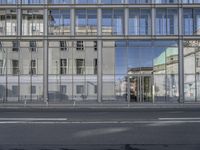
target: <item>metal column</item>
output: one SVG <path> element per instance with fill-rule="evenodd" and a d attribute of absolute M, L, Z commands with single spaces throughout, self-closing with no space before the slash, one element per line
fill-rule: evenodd
<path fill-rule="evenodd" d="M 179 51 L 179 102 L 182 103 L 184 102 L 184 60 L 183 47 L 182 32 L 182 14 L 183 8 L 179 7 L 179 20 L 178 18 L 179 22 L 178 21 L 179 25 L 178 30 L 179 34 L 178 32 L 179 36 L 179 43 L 178 41 L 179 47 L 178 45 Z"/>
<path fill-rule="evenodd" d="M 44 12 L 44 34 L 43 38 L 44 36 L 43 40 L 44 44 L 43 42 L 44 49 L 43 54 L 43 80 L 43 83 L 44 81 L 43 86 L 44 101 L 47 105 L 48 103 L 48 39 L 47 41 L 48 33 L 48 9 L 45 5 Z M 46 5 L 47 4 L 47 0 L 45 0 Z"/>
<path fill-rule="evenodd" d="M 71 31 L 71 36 L 74 36 L 75 34 L 75 12 L 74 8 L 72 8 L 70 9 L 70 13 L 71 27 L 70 25 Z"/>
<path fill-rule="evenodd" d="M 125 36 L 129 35 L 128 34 L 128 29 L 129 31 L 128 27 L 128 23 L 129 13 L 129 9 L 127 8 L 125 8 L 124 19 L 125 17 L 124 29 L 125 27 Z"/>
<path fill-rule="evenodd" d="M 97 43 L 98 47 L 97 48 L 97 54 L 98 52 L 97 57 L 98 57 L 97 61 L 98 59 L 97 67 L 98 65 L 97 69 L 98 67 L 97 76 L 97 85 L 98 89 L 97 96 L 97 101 L 100 103 L 102 100 L 102 39 L 101 41 L 100 37 L 102 33 L 101 28 L 101 22 L 102 12 L 101 8 L 98 8 L 97 14 L 98 22 L 98 39 Z"/>
<path fill-rule="evenodd" d="M 155 17 L 156 19 L 155 12 L 155 7 L 152 8 L 151 21 L 151 27 L 152 25 L 151 30 L 152 28 L 151 35 L 154 36 L 155 34 L 155 19 L 156 21 Z"/>

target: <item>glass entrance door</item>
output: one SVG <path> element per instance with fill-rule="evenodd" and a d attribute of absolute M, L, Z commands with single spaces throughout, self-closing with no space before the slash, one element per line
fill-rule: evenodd
<path fill-rule="evenodd" d="M 153 101 L 152 90 L 153 84 L 153 80 L 152 76 L 148 75 L 133 75 L 129 76 L 129 82 L 130 98 L 130 102 L 151 102 Z"/>

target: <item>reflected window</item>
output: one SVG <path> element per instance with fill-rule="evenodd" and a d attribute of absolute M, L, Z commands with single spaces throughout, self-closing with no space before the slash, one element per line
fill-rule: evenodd
<path fill-rule="evenodd" d="M 36 60 L 31 60 L 31 65 L 29 73 L 32 75 L 36 75 L 37 74 L 36 71 L 37 69 Z"/>
<path fill-rule="evenodd" d="M 22 4 L 43 4 L 44 0 L 22 0 Z"/>
<path fill-rule="evenodd" d="M 49 10 L 48 18 L 49 30 L 49 35 L 70 35 L 70 10 L 68 9 L 53 9 Z"/>
<path fill-rule="evenodd" d="M 4 67 L 3 63 L 5 62 L 1 59 L 0 60 L 0 75 L 4 74 L 3 73 Z"/>
<path fill-rule="evenodd" d="M 104 4 L 120 4 L 124 3 L 124 0 L 101 0 L 101 3 Z"/>
<path fill-rule="evenodd" d="M 94 41 L 94 51 L 97 51 L 97 46 L 98 48 L 97 43 L 98 45 L 97 41 Z"/>
<path fill-rule="evenodd" d="M 94 59 L 94 74 L 97 74 L 97 69 L 98 63 L 97 59 Z"/>
<path fill-rule="evenodd" d="M 124 11 L 121 9 L 103 9 L 102 12 L 102 34 L 105 35 L 123 35 L 124 33 Z"/>
<path fill-rule="evenodd" d="M 9 35 L 7 36 L 16 35 L 17 33 L 17 23 L 16 14 L 16 10 L 10 9 L 5 9 L 7 10 L 1 9 L 0 12 L 0 35 Z"/>
<path fill-rule="evenodd" d="M 60 50 L 62 51 L 66 51 L 68 46 L 67 45 L 67 41 L 60 41 Z"/>
<path fill-rule="evenodd" d="M 36 46 L 36 41 L 30 41 L 29 46 L 30 46 L 30 50 L 33 52 L 36 52 L 37 44 Z"/>
<path fill-rule="evenodd" d="M 0 4 L 16 4 L 17 0 L 0 0 Z"/>
<path fill-rule="evenodd" d="M 97 0 L 76 0 L 76 3 L 79 4 L 96 4 L 97 2 Z"/>
<path fill-rule="evenodd" d="M 167 4 L 165 3 L 169 4 L 178 3 L 178 0 L 156 0 L 155 3 L 160 4 Z"/>
<path fill-rule="evenodd" d="M 19 42 L 17 41 L 12 41 L 12 51 L 18 52 L 19 46 Z"/>
<path fill-rule="evenodd" d="M 151 3 L 152 0 L 128 0 L 128 3 L 131 4 L 146 4 Z"/>
<path fill-rule="evenodd" d="M 198 40 L 187 40 L 185 41 L 184 42 L 184 88 L 185 100 L 188 101 L 192 101 L 199 100 L 200 98 L 200 61 L 200 41 Z"/>
<path fill-rule="evenodd" d="M 85 34 L 92 35 L 96 35 L 97 33 L 97 10 L 93 9 L 79 9 L 77 10 L 76 11 L 76 34 L 79 35 L 87 35 Z"/>
<path fill-rule="evenodd" d="M 76 44 L 76 50 L 80 51 L 84 50 L 84 42 L 82 41 L 77 41 Z"/>
<path fill-rule="evenodd" d="M 76 74 L 79 75 L 83 75 L 85 72 L 85 59 L 76 59 Z"/>
<path fill-rule="evenodd" d="M 77 85 L 76 88 L 76 93 L 79 94 L 84 94 L 84 86 L 82 85 Z"/>
<path fill-rule="evenodd" d="M 48 3 L 51 4 L 71 4 L 71 0 L 48 0 Z"/>
<path fill-rule="evenodd" d="M 36 94 L 36 86 L 31 86 L 31 94 Z"/>
<path fill-rule="evenodd" d="M 67 86 L 66 85 L 62 85 L 61 84 L 60 89 L 61 94 L 66 94 L 67 92 Z"/>
<path fill-rule="evenodd" d="M 12 69 L 13 67 L 12 74 L 14 75 L 18 75 L 19 71 L 19 61 L 17 60 L 12 60 Z"/>
<path fill-rule="evenodd" d="M 44 13 L 43 15 L 43 10 L 38 10 L 34 9 L 36 10 L 22 10 L 22 35 L 43 35 L 43 17 Z"/>
<path fill-rule="evenodd" d="M 12 96 L 17 97 L 19 93 L 19 86 L 15 85 L 13 85 L 12 88 Z"/>
<path fill-rule="evenodd" d="M 67 73 L 67 59 L 60 59 L 60 74 L 62 75 L 66 75 Z"/>

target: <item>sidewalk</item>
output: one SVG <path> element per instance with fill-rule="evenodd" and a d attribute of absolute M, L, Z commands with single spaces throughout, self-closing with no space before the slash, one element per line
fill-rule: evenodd
<path fill-rule="evenodd" d="M 27 104 L 21 103 L 0 103 L 0 109 L 42 109 L 105 109 L 103 108 L 110 109 L 152 109 L 161 108 L 165 109 L 182 108 L 199 108 L 200 110 L 200 102 L 194 102 L 188 103 L 190 102 L 184 103 L 161 103 L 124 103 L 126 102 L 122 103 L 77 103 L 73 102 L 75 103 L 51 103 L 47 104 L 43 103 L 25 103 Z"/>

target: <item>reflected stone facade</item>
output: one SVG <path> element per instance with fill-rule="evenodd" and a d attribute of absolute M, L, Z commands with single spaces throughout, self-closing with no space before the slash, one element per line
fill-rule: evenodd
<path fill-rule="evenodd" d="M 155 103 L 162 102 L 166 103 L 200 101 L 200 5 L 200 1 L 196 0 L 127 0 L 0 0 L 0 103 L 72 103 L 76 102 L 91 103 L 97 102 L 102 103 L 121 103 L 142 102 Z"/>

